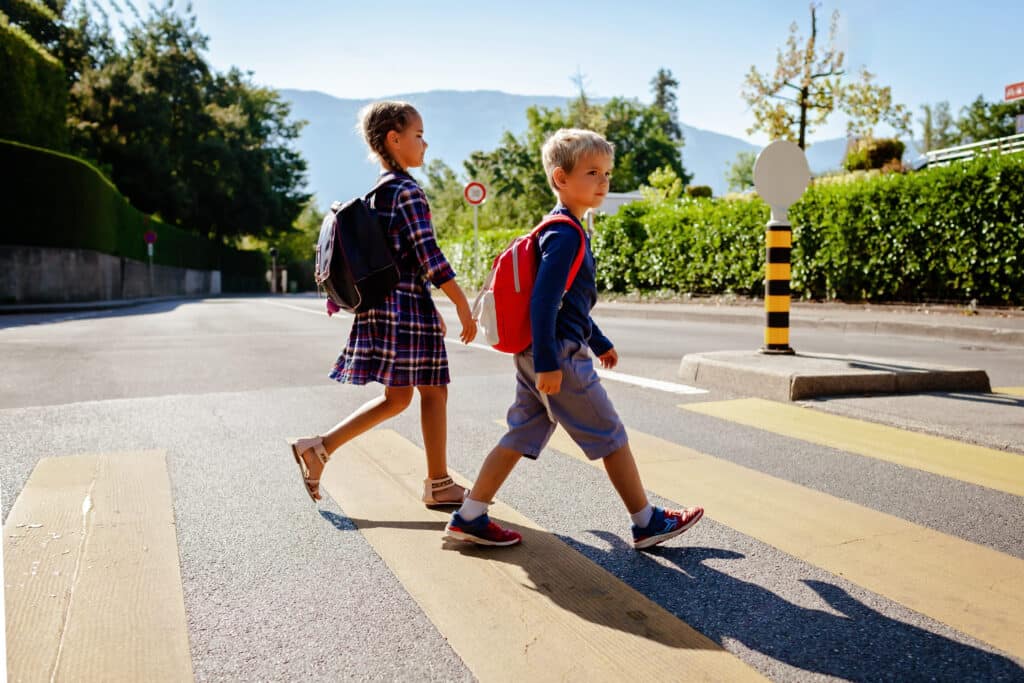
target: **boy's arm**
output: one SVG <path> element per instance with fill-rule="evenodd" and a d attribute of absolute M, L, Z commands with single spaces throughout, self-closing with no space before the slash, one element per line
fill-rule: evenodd
<path fill-rule="evenodd" d="M 579 231 L 572 225 L 554 225 L 543 232 L 539 241 L 540 261 L 530 303 L 530 313 L 535 371 L 539 373 L 559 370 L 557 343 L 555 335 L 555 326 L 559 307 L 573 261 L 580 246 Z"/>
<path fill-rule="evenodd" d="M 599 357 L 603 355 L 613 348 L 613 343 L 604 335 L 595 321 L 590 316 L 590 321 L 592 329 L 589 341 L 589 346 L 594 355 Z"/>

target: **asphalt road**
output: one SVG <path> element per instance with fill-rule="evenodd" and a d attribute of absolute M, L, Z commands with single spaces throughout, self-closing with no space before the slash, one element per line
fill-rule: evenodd
<path fill-rule="evenodd" d="M 167 454 L 193 669 L 197 680 L 473 680 L 474 673 L 333 499 L 314 509 L 298 482 L 285 438 L 322 431 L 380 391 L 334 384 L 326 376 L 348 332 L 348 319 L 323 317 L 320 301 L 299 297 L 170 302 L 108 312 L 0 317 L 0 487 L 4 520 L 40 458 L 157 449 Z M 869 679 L 1024 680 L 1023 660 L 838 574 L 720 521 L 713 509 L 698 527 L 658 552 L 639 555 L 625 545 L 629 521 L 601 471 L 560 452 L 547 451 L 537 463 L 521 463 L 499 495 L 509 505 L 764 675 L 775 680 Z M 744 393 L 682 395 L 606 380 L 609 394 L 629 427 L 711 456 L 1024 561 L 1024 497 L 679 409 L 679 404 L 731 400 Z M 901 398 L 847 398 L 815 402 L 815 408 L 1016 450 L 1024 435 L 1022 405 L 1007 398 L 935 396 Z M 449 408 L 450 467 L 470 478 L 497 437 L 514 386 L 509 357 L 449 343 L 453 379 Z M 761 330 L 752 327 L 609 318 L 600 322 L 622 357 L 619 373 L 677 383 L 676 369 L 684 353 L 758 346 Z M 994 386 L 1024 386 L 1020 349 L 807 331 L 793 334 L 798 350 L 852 353 L 985 368 Z M 422 444 L 416 404 L 386 426 L 417 445 Z M 655 502 L 700 503 L 654 497 Z M 644 481 L 657 494 L 660 482 Z"/>

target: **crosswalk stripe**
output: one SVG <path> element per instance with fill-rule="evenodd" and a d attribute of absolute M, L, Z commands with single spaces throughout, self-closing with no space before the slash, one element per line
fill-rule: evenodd
<path fill-rule="evenodd" d="M 162 451 L 41 458 L 13 506 L 4 527 L 8 672 L 12 681 L 84 680 L 181 681 L 193 679 L 169 480 Z"/>
<path fill-rule="evenodd" d="M 934 436 L 757 398 L 733 400 L 679 405 L 681 409 L 730 421 L 773 433 L 920 470 L 1024 497 L 1024 456 Z"/>
<path fill-rule="evenodd" d="M 943 623 L 1020 658 L 1024 652 L 1024 561 L 990 549 L 697 451 L 635 430 L 629 430 L 631 445 L 646 486 L 660 496 L 686 504 L 703 504 L 709 517 L 725 525 Z M 560 427 L 551 440 L 550 447 L 582 460 L 587 458 Z"/>
<path fill-rule="evenodd" d="M 993 393 L 1011 395 L 1024 397 L 1024 387 L 1000 387 L 996 388 L 993 388 Z"/>
<path fill-rule="evenodd" d="M 505 504 L 497 501 L 491 508 L 492 516 L 518 528 L 525 537 L 521 547 L 482 549 L 441 539 L 447 514 L 426 509 L 420 501 L 424 461 L 422 450 L 391 430 L 374 430 L 347 444 L 324 473 L 323 485 L 477 678 L 484 681 L 609 680 L 744 680 L 761 677 L 753 669 Z"/>

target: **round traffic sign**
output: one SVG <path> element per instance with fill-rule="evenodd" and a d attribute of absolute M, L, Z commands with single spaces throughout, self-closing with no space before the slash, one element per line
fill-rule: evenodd
<path fill-rule="evenodd" d="M 148 244 L 154 244 L 157 240 L 157 233 L 152 230 L 147 230 L 144 234 L 144 241 Z"/>
<path fill-rule="evenodd" d="M 758 156 L 753 171 L 755 187 L 762 199 L 773 207 L 786 208 L 796 202 L 802 195 L 810 182 L 810 170 L 803 150 L 795 143 L 784 140 L 778 140 L 768 145 Z"/>
<path fill-rule="evenodd" d="M 464 193 L 465 198 L 471 205 L 478 205 L 482 203 L 486 197 L 486 189 L 483 184 L 474 181 L 469 183 L 465 186 Z"/>

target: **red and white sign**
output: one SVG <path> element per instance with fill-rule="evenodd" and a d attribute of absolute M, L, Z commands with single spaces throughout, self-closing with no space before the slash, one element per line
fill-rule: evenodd
<path fill-rule="evenodd" d="M 474 181 L 469 183 L 465 186 L 464 193 L 465 199 L 472 205 L 481 205 L 486 197 L 486 189 L 483 184 Z"/>
<path fill-rule="evenodd" d="M 1024 98 L 1024 81 L 1005 86 L 1005 101 L 1011 101 Z"/>
<path fill-rule="evenodd" d="M 144 241 L 148 244 L 154 244 L 157 240 L 157 233 L 152 230 L 147 230 L 144 234 Z"/>

